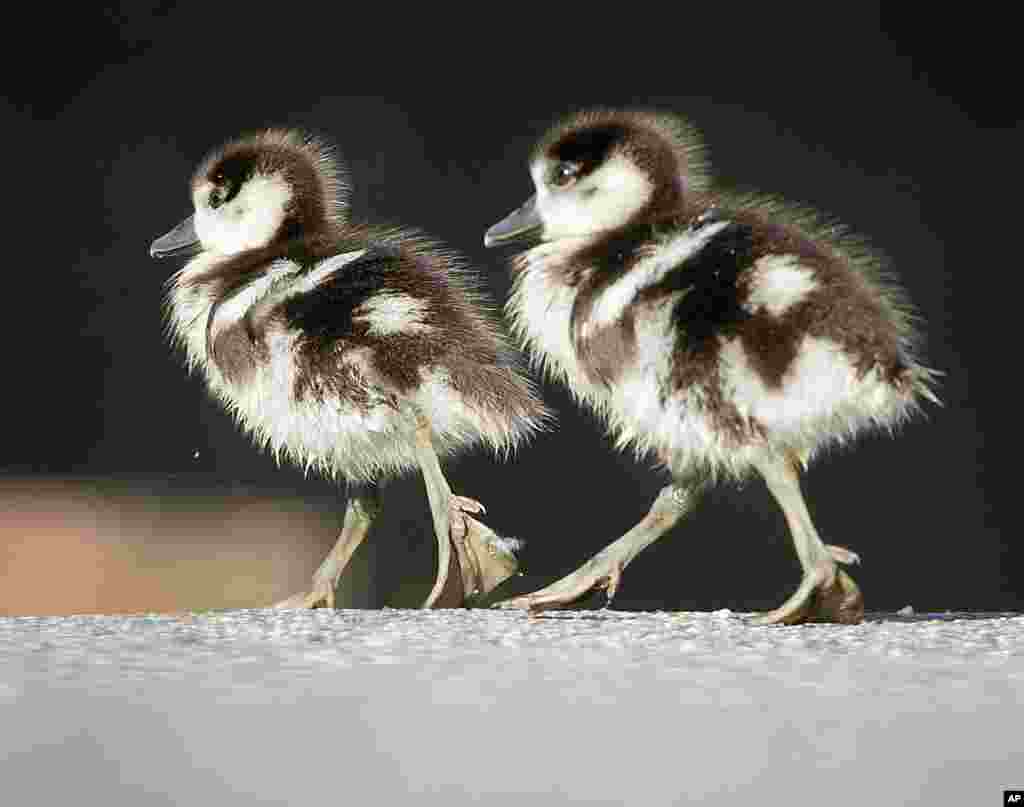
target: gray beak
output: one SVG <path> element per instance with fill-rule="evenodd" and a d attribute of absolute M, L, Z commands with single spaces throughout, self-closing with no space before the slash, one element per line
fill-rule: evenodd
<path fill-rule="evenodd" d="M 193 217 L 189 216 L 172 230 L 152 243 L 149 251 L 152 258 L 162 258 L 176 256 L 191 256 L 201 252 L 202 248 L 194 228 Z"/>
<path fill-rule="evenodd" d="M 536 209 L 536 195 L 529 198 L 522 206 L 488 229 L 485 234 L 484 243 L 487 248 L 498 244 L 522 240 L 539 230 L 543 225 Z"/>

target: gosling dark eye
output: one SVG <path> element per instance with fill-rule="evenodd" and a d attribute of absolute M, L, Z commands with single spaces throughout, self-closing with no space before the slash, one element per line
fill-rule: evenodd
<path fill-rule="evenodd" d="M 580 168 L 578 164 L 566 162 L 562 162 L 555 166 L 551 176 L 551 183 L 556 186 L 563 187 L 567 186 L 577 179 Z"/>

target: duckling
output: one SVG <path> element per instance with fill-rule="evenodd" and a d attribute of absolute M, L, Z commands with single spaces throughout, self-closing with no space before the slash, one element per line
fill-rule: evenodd
<path fill-rule="evenodd" d="M 486 231 L 486 246 L 529 240 L 528 248 L 513 260 L 514 288 L 507 306 L 516 333 L 542 367 L 603 418 L 620 447 L 652 455 L 672 476 L 642 521 L 574 572 L 545 588 L 501 604 L 536 610 L 569 605 L 590 591 L 603 588 L 611 602 L 627 563 L 691 512 L 709 482 L 761 475 L 784 514 L 803 572 L 798 589 L 775 610 L 754 618 L 764 624 L 809 621 L 859 622 L 864 598 L 850 575 L 838 566 L 860 562 L 856 552 L 823 543 L 802 497 L 799 473 L 821 449 L 872 429 L 892 430 L 934 397 L 932 372 L 916 359 L 919 340 L 904 292 L 880 275 L 878 259 L 858 240 L 796 208 L 764 197 L 734 195 L 713 190 L 697 134 L 683 119 L 647 111 L 598 109 L 574 114 L 550 130 L 535 147 L 528 163 L 536 192 L 524 205 Z"/>
<path fill-rule="evenodd" d="M 189 369 L 200 368 L 210 390 L 258 445 L 306 469 L 349 482 L 349 495 L 340 537 L 312 578 L 311 589 L 277 604 L 281 607 L 333 607 L 339 578 L 381 509 L 379 484 L 418 467 L 424 477 L 438 548 L 438 574 L 424 607 L 454 607 L 488 592 L 516 570 L 515 541 L 498 536 L 472 516 L 485 511 L 480 502 L 451 493 L 438 458 L 481 445 L 505 456 L 543 425 L 546 412 L 462 260 L 414 231 L 350 222 L 346 173 L 334 149 L 316 136 L 292 129 L 274 129 L 236 139 L 210 153 L 193 174 L 190 189 L 195 213 L 151 245 L 152 257 L 189 256 L 188 262 L 169 279 L 166 309 L 172 338 L 184 351 Z"/>

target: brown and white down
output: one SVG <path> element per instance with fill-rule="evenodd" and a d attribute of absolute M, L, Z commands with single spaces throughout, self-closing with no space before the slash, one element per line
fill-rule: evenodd
<path fill-rule="evenodd" d="M 722 478 L 740 480 L 754 472 L 763 477 L 786 518 L 804 575 L 798 588 L 781 606 L 759 619 L 770 624 L 812 620 L 858 622 L 863 616 L 863 597 L 851 577 L 837 566 L 860 560 L 850 549 L 824 544 L 813 525 L 800 490 L 799 473 L 821 449 L 873 429 L 891 430 L 919 410 L 923 398 L 938 403 L 931 388 L 935 373 L 918 363 L 911 311 L 902 291 L 881 273 L 878 259 L 858 240 L 807 212 L 765 197 L 729 195 L 712 188 L 693 129 L 676 117 L 639 111 L 589 110 L 569 117 L 546 134 L 534 149 L 528 164 L 536 192 L 527 203 L 486 232 L 487 246 L 528 239 L 533 243 L 513 260 L 514 291 L 506 307 L 517 333 L 539 365 L 603 418 L 619 445 L 654 457 L 672 478 L 640 523 L 568 576 L 539 591 L 507 601 L 506 606 L 536 609 L 565 606 L 598 587 L 613 597 L 626 564 L 691 511 L 707 482 Z"/>
<path fill-rule="evenodd" d="M 279 604 L 285 607 L 332 606 L 341 572 L 368 531 L 380 505 L 377 484 L 417 468 L 423 473 L 439 549 L 438 575 L 425 607 L 454 606 L 488 591 L 515 570 L 514 542 L 498 536 L 470 515 L 483 511 L 478 502 L 452 494 L 437 458 L 481 445 L 505 456 L 545 422 L 546 413 L 461 259 L 412 231 L 376 227 L 349 222 L 346 179 L 337 155 L 319 139 L 295 130 L 272 130 L 237 139 L 214 151 L 199 165 L 190 184 L 195 213 L 152 245 L 152 256 L 188 255 L 191 259 L 170 280 L 167 307 L 171 336 L 184 350 L 189 368 L 201 370 L 210 390 L 258 445 L 303 468 L 349 482 L 349 499 L 339 540 L 312 578 L 311 589 Z"/>

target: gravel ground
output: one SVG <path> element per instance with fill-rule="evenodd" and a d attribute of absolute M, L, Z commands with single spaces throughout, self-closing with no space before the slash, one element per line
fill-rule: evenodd
<path fill-rule="evenodd" d="M 734 613 L 561 612 L 534 618 L 508 611 L 255 611 L 204 614 L 0 619 L 0 774 L 5 804 L 43 804 L 90 801 L 108 805 L 386 804 L 410 802 L 452 805 L 486 799 L 488 805 L 585 803 L 604 804 L 748 803 L 996 805 L 1004 788 L 1024 786 L 1024 617 L 1016 615 L 875 615 L 859 626 L 754 627 Z"/>

